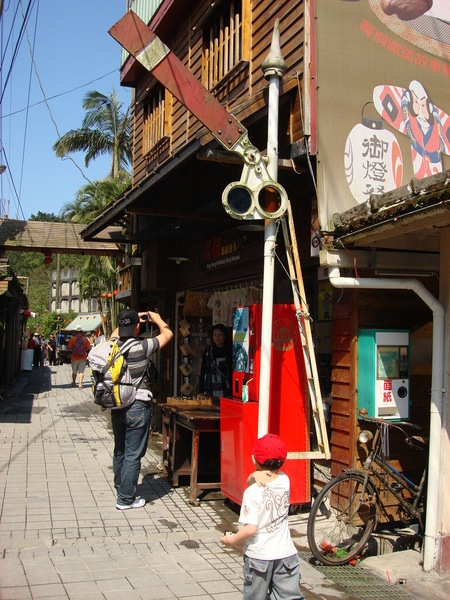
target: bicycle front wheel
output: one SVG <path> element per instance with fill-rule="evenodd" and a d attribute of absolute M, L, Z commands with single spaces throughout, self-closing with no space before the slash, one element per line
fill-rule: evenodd
<path fill-rule="evenodd" d="M 378 506 L 377 497 L 373 484 L 369 481 L 364 485 L 364 475 L 356 473 L 344 473 L 331 480 L 320 492 L 312 506 L 308 520 L 307 535 L 310 548 L 315 557 L 323 564 L 332 566 L 346 564 L 358 555 L 370 536 L 378 520 Z"/>

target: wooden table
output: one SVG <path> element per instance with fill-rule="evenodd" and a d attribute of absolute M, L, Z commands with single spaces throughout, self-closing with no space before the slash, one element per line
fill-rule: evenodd
<path fill-rule="evenodd" d="M 183 408 L 166 405 L 162 409 L 163 449 L 163 473 L 171 479 L 175 488 L 179 485 L 179 477 L 185 475 L 190 476 L 190 488 L 189 503 L 195 505 L 199 504 L 198 495 L 202 490 L 220 489 L 220 479 L 212 481 L 198 481 L 199 475 L 204 474 L 213 475 L 208 466 L 214 466 L 216 473 L 220 473 L 220 412 L 217 407 Z M 213 451 L 205 452 L 200 451 L 200 439 L 205 440 L 205 450 L 207 443 L 205 434 L 210 434 L 209 444 L 213 446 Z"/>

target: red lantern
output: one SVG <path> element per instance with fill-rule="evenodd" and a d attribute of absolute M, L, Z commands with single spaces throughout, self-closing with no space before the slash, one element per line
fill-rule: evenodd
<path fill-rule="evenodd" d="M 44 259 L 44 263 L 48 265 L 52 263 L 52 258 L 50 256 L 46 256 Z"/>
<path fill-rule="evenodd" d="M 115 297 L 118 293 L 118 290 L 114 290 L 113 293 Z"/>
<path fill-rule="evenodd" d="M 50 250 L 45 250 L 43 253 L 45 254 L 43 255 L 47 257 L 52 255 L 52 252 Z"/>
<path fill-rule="evenodd" d="M 109 297 L 107 298 L 112 298 L 112 295 L 110 291 L 107 295 Z"/>
<path fill-rule="evenodd" d="M 106 298 L 106 296 L 107 296 L 105 292 L 104 292 L 100 295 L 104 298 Z"/>

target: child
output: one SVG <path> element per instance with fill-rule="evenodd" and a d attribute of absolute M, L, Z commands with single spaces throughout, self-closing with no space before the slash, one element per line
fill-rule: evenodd
<path fill-rule="evenodd" d="M 239 521 L 244 526 L 235 534 L 228 532 L 219 540 L 226 546 L 232 546 L 245 541 L 244 550 L 244 583 L 243 596 L 244 600 L 303 600 L 300 590 L 300 578 L 299 557 L 290 535 L 288 521 L 290 486 L 289 476 L 278 470 L 286 460 L 287 450 L 285 443 L 278 435 L 267 434 L 256 441 L 252 457 L 257 471 L 249 477 L 249 481 L 255 481 L 244 492 Z"/>

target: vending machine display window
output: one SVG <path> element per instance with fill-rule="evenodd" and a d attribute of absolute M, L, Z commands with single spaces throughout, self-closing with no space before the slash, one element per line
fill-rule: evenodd
<path fill-rule="evenodd" d="M 401 330 L 387 330 L 361 329 L 358 334 L 358 408 L 366 409 L 368 416 L 396 420 L 409 418 L 409 404 L 410 400 L 409 387 L 409 332 Z"/>

